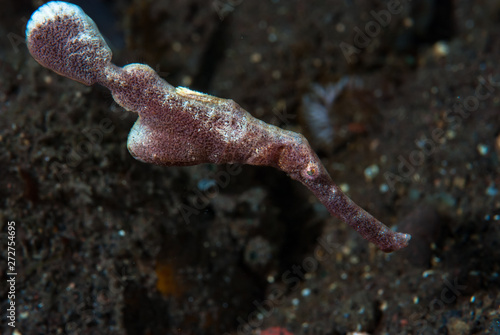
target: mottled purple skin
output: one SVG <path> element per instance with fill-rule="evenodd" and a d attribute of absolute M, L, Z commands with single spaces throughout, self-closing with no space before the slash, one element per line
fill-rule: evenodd
<path fill-rule="evenodd" d="M 26 30 L 28 48 L 33 57 L 42 65 L 54 71 L 59 74 L 88 85 L 96 83 L 104 68 L 110 63 L 112 55 L 111 51 L 94 23 L 78 6 L 58 1 L 52 1 L 40 7 L 32 16 L 28 22 Z"/>
<path fill-rule="evenodd" d="M 330 213 L 346 222 L 364 238 L 375 244 L 383 251 L 390 252 L 407 246 L 410 235 L 394 232 L 357 205 L 337 187 L 303 135 L 267 124 L 253 117 L 232 100 L 222 99 L 180 87 L 175 88 L 159 77 L 151 67 L 141 64 L 131 64 L 121 68 L 111 64 L 111 52 L 91 19 L 77 6 L 61 2 L 51 2 L 37 9 L 27 26 L 27 41 L 30 52 L 40 64 L 60 74 L 87 85 L 98 83 L 111 90 L 114 100 L 126 109 L 138 113 L 139 117 L 130 132 L 127 143 L 128 148 L 133 157 L 147 163 L 168 166 L 185 166 L 206 163 L 222 164 L 233 163 L 272 166 L 285 172 L 292 178 L 306 185 L 328 209 Z"/>

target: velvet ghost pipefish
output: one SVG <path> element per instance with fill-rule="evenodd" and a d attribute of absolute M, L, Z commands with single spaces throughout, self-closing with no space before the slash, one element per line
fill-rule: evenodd
<path fill-rule="evenodd" d="M 333 181 L 303 135 L 267 124 L 253 117 L 232 100 L 219 98 L 180 87 L 175 88 L 157 75 L 153 69 L 143 64 L 130 64 L 122 68 L 111 63 L 112 54 L 95 24 L 78 6 L 60 1 L 54 1 L 41 6 L 32 16 L 27 25 L 26 34 L 28 48 L 33 57 L 42 65 L 59 74 L 87 85 L 101 84 L 110 90 L 115 101 L 127 110 L 138 113 L 139 117 L 129 133 L 127 144 L 129 151 L 133 157 L 143 162 L 166 166 L 185 166 L 206 163 L 235 163 L 270 166 L 280 169 L 309 188 L 326 207 L 332 215 L 339 217 L 353 228 L 365 239 L 375 244 L 383 251 L 390 252 L 406 247 L 411 235 L 392 231 L 348 198 Z"/>

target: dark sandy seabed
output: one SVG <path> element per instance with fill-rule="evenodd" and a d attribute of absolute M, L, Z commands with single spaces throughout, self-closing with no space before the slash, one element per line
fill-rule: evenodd
<path fill-rule="evenodd" d="M 126 148 L 127 134 L 136 117 L 117 106 L 106 89 L 81 85 L 39 66 L 28 53 L 23 37 L 28 16 L 45 1 L 0 1 L 0 124 L 1 334 L 418 334 L 500 334 L 500 180 L 499 169 L 500 141 L 500 5 L 498 1 L 415 1 L 399 3 L 380 1 L 258 0 L 82 1 L 78 3 L 93 18 L 113 49 L 115 64 L 147 63 L 171 83 L 234 100 L 261 120 L 305 134 L 335 180 L 353 200 L 389 226 L 414 235 L 408 249 L 386 255 L 359 237 L 350 227 L 330 215 L 305 187 L 272 168 L 245 166 L 156 167 L 132 159 Z M 16 226 L 16 329 L 8 327 L 7 234 L 9 221 Z M 311 93 L 325 94 L 347 83 L 328 103 Z M 191 208 L 187 220 L 182 209 Z"/>

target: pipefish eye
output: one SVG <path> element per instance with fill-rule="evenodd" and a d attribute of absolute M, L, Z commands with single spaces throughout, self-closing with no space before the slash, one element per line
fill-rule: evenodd
<path fill-rule="evenodd" d="M 305 168 L 302 172 L 303 176 L 304 177 L 308 179 L 313 179 L 318 176 L 319 172 L 319 168 L 316 163 L 309 162 Z"/>

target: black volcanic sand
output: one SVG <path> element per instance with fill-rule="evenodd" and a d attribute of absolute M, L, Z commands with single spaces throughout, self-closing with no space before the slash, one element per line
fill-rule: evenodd
<path fill-rule="evenodd" d="M 0 17 L 0 210 L 1 246 L 0 281 L 7 283 L 7 222 L 16 222 L 16 334 L 260 334 L 287 332 L 297 334 L 500 334 L 500 171 L 499 166 L 500 144 L 500 6 L 497 1 L 442 1 L 404 2 L 398 7 L 380 0 L 367 4 L 344 1 L 153 0 L 80 1 L 112 46 L 115 64 L 147 63 L 170 83 L 234 100 L 259 119 L 307 135 L 334 179 L 355 202 L 391 227 L 414 235 L 408 249 L 385 255 L 329 213 L 304 187 L 273 168 L 206 165 L 164 168 L 135 161 L 126 150 L 126 138 L 136 116 L 119 108 L 104 87 L 88 87 L 57 75 L 35 63 L 25 47 L 24 32 L 27 19 L 42 1 L 19 0 L 3 2 Z M 302 102 L 314 83 L 326 89 L 344 78 L 352 80 L 328 109 Z M 9 286 L 1 284 L 1 334 L 14 333 L 5 315 Z M 331 127 L 332 138 L 319 139 L 320 127 Z M 325 118 L 323 124 L 311 122 L 311 115 Z"/>

